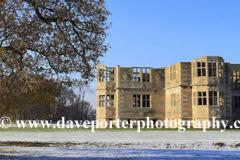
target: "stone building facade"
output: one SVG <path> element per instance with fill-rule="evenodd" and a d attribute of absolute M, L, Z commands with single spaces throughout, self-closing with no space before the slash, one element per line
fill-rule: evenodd
<path fill-rule="evenodd" d="M 211 120 L 213 116 L 217 119 L 227 119 L 231 122 L 240 118 L 240 64 L 234 64 L 226 63 L 222 57 L 212 56 L 202 56 L 204 57 L 195 59 L 191 62 L 180 62 L 167 67 L 156 68 L 144 67 L 121 67 L 118 65 L 115 67 L 107 67 L 103 65 L 97 65 L 97 83 L 96 94 L 97 98 L 96 115 L 96 120 L 106 120 L 106 121 L 119 119 L 122 120 L 146 120 L 147 117 L 154 121 L 159 120 L 175 120 L 179 119 L 184 120 Z"/>

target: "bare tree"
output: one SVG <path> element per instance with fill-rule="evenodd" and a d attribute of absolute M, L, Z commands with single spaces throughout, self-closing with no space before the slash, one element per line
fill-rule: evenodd
<path fill-rule="evenodd" d="M 78 90 L 79 91 L 79 95 L 78 95 L 81 100 L 82 104 L 81 107 L 82 105 L 81 110 L 81 117 L 84 118 L 84 109 L 86 108 L 85 105 L 84 100 L 86 92 L 87 93 L 92 93 L 93 95 L 94 91 L 90 86 L 89 84 L 81 80 L 76 80 L 75 82 L 75 86 Z"/>
<path fill-rule="evenodd" d="M 67 119 L 78 120 L 85 120 L 89 118 L 89 116 L 90 114 L 90 117 L 94 117 L 94 113 L 92 105 L 88 102 L 84 100 L 85 94 L 88 93 L 93 93 L 93 89 L 89 86 L 89 84 L 82 82 L 84 81 L 79 80 L 75 80 L 74 86 L 72 87 L 70 87 L 66 85 L 62 86 L 61 91 L 61 95 L 60 95 L 56 98 L 57 104 L 55 108 L 56 109 L 55 116 L 56 120 L 61 119 L 62 115 L 63 116 Z M 79 90 L 73 90 L 73 87 L 75 87 Z M 74 92 L 78 92 L 77 94 Z"/>
<path fill-rule="evenodd" d="M 55 109 L 54 114 L 55 112 L 55 118 L 57 119 L 61 119 L 62 116 L 66 117 L 67 119 L 69 115 L 70 116 L 73 115 L 74 111 L 74 109 L 70 107 L 76 97 L 76 96 L 73 89 L 65 85 L 63 85 L 61 89 L 61 94 L 56 98 L 57 104 L 54 109 Z M 69 113 L 70 110 L 70 115 Z"/>

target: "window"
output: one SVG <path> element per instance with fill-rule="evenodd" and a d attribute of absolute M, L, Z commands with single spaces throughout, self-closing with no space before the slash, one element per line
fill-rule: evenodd
<path fill-rule="evenodd" d="M 171 107 L 172 107 L 176 106 L 176 94 L 171 94 L 170 97 L 171 103 Z"/>
<path fill-rule="evenodd" d="M 150 95 L 133 95 L 133 107 L 150 107 Z M 142 105 L 141 103 L 142 101 Z"/>
<path fill-rule="evenodd" d="M 150 82 L 150 68 L 133 68 L 133 82 L 141 82 L 141 80 L 142 78 L 142 82 Z"/>
<path fill-rule="evenodd" d="M 209 105 L 218 105 L 223 106 L 224 104 L 224 92 L 219 92 L 219 100 L 218 98 L 218 92 L 216 91 L 209 91 Z M 219 104 L 218 102 L 219 101 Z"/>
<path fill-rule="evenodd" d="M 238 71 L 234 70 L 233 73 L 233 83 L 238 84 L 240 84 L 240 71 Z"/>
<path fill-rule="evenodd" d="M 209 77 L 216 77 L 216 70 L 217 72 L 216 67 L 216 62 L 214 61 L 208 61 L 208 71 Z"/>
<path fill-rule="evenodd" d="M 217 91 L 209 91 L 209 105 L 218 105 L 217 102 L 218 100 L 217 95 Z"/>
<path fill-rule="evenodd" d="M 142 81 L 145 82 L 149 82 L 150 80 L 150 69 L 148 68 L 142 68 Z"/>
<path fill-rule="evenodd" d="M 219 62 L 219 67 L 218 68 L 219 72 L 218 70 L 219 76 L 220 77 L 224 77 L 224 63 L 223 62 Z"/>
<path fill-rule="evenodd" d="M 142 96 L 138 95 L 133 95 L 133 107 L 140 107 L 140 97 Z"/>
<path fill-rule="evenodd" d="M 193 92 L 193 104 L 195 107 L 196 103 L 196 92 Z"/>
<path fill-rule="evenodd" d="M 133 81 L 136 82 L 140 82 L 141 81 L 140 74 L 140 68 L 133 68 Z"/>
<path fill-rule="evenodd" d="M 201 61 L 203 62 L 197 62 L 197 76 L 199 77 L 203 76 L 206 76 L 206 66 L 205 61 Z"/>
<path fill-rule="evenodd" d="M 240 96 L 232 96 L 232 107 L 236 109 L 240 109 Z"/>
<path fill-rule="evenodd" d="M 107 82 L 114 81 L 114 69 L 108 68 L 107 69 Z"/>
<path fill-rule="evenodd" d="M 176 78 L 176 69 L 175 65 L 174 65 L 170 67 L 170 80 L 175 80 Z"/>
<path fill-rule="evenodd" d="M 105 95 L 99 95 L 99 107 L 105 107 Z"/>
<path fill-rule="evenodd" d="M 219 102 L 220 106 L 223 106 L 224 104 L 224 92 L 219 92 Z"/>
<path fill-rule="evenodd" d="M 198 92 L 198 105 L 207 105 L 206 98 L 206 92 Z"/>
<path fill-rule="evenodd" d="M 114 107 L 114 95 L 107 95 L 107 107 Z"/>
<path fill-rule="evenodd" d="M 142 107 L 150 107 L 150 95 L 142 95 Z"/>
<path fill-rule="evenodd" d="M 98 73 L 99 81 L 100 82 L 105 82 L 105 69 L 99 69 Z"/>

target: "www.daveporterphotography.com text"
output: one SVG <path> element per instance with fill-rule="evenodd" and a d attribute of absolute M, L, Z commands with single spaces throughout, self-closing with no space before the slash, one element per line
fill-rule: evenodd
<path fill-rule="evenodd" d="M 63 116 L 62 119 L 53 124 L 51 120 L 16 120 L 17 127 L 20 128 L 30 127 L 31 128 L 39 128 L 37 127 L 46 128 L 53 128 L 53 129 L 57 128 L 61 129 L 86 128 L 91 128 L 91 132 L 95 132 L 95 129 L 98 128 L 104 129 L 109 128 L 121 128 L 125 129 L 130 128 L 136 128 L 137 132 L 141 132 L 141 129 L 148 128 L 155 128 L 159 129 L 166 128 L 164 129 L 173 128 L 171 129 L 177 128 L 179 132 L 185 132 L 186 130 L 191 128 L 196 129 L 202 129 L 204 133 L 205 131 L 206 133 L 206 129 L 212 128 L 213 129 L 221 129 L 221 132 L 224 132 L 227 127 L 232 128 L 239 129 L 240 127 L 240 120 L 236 120 L 232 125 L 229 124 L 229 120 L 218 120 L 214 117 L 213 116 L 211 121 L 207 120 L 200 121 L 196 119 L 197 120 L 183 120 L 179 119 L 175 120 L 169 120 L 167 119 L 163 121 L 161 120 L 153 121 L 152 119 L 151 121 L 149 117 L 146 117 L 146 121 L 142 120 L 121 120 L 119 119 L 107 121 L 105 120 L 100 121 L 92 120 L 91 121 L 87 120 L 83 121 L 84 120 L 67 120 Z M 6 119 L 1 118 L 0 126 L 4 129 Z M 12 124 L 8 125 L 8 127 Z"/>

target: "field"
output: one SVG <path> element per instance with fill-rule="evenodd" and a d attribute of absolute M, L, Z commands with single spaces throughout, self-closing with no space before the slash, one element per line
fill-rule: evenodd
<path fill-rule="evenodd" d="M 221 158 L 236 159 L 240 159 L 240 143 L 239 130 L 225 130 L 225 132 L 221 132 L 220 130 L 207 130 L 207 132 L 202 132 L 202 130 L 197 130 L 189 129 L 184 132 L 179 132 L 175 129 L 144 129 L 139 133 L 136 128 L 132 129 L 98 129 L 93 132 L 89 129 L 33 129 L 29 128 L 21 129 L 14 127 L 7 129 L 0 129 L 0 152 L 1 158 L 10 159 L 8 158 L 41 159 L 53 159 L 57 158 L 72 159 L 81 157 L 82 158 L 121 158 L 134 159 L 138 158 L 143 159 L 156 159 L 163 158 L 176 159 L 180 158 L 189 159 L 200 159 L 204 158 L 211 159 L 217 159 Z"/>

